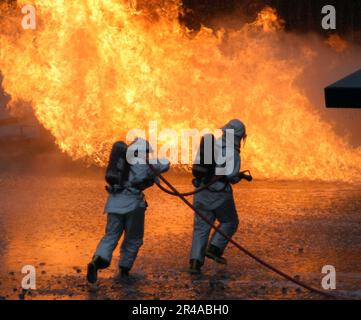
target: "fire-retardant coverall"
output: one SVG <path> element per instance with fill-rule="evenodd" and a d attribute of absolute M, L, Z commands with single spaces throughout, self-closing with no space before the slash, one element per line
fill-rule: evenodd
<path fill-rule="evenodd" d="M 97 247 L 94 256 L 99 256 L 110 264 L 112 258 L 112 254 L 117 245 L 120 238 L 124 232 L 125 234 L 120 253 L 119 267 L 124 268 L 131 269 L 137 256 L 139 249 L 143 243 L 144 227 L 145 212 L 147 205 L 143 191 L 137 187 L 143 183 L 150 180 L 154 182 L 157 178 L 153 172 L 146 163 L 139 163 L 130 165 L 129 177 L 127 182 L 125 182 L 125 188 L 121 193 L 109 194 L 105 209 L 105 213 L 107 213 L 107 221 L 106 232 Z M 168 171 L 169 167 L 169 161 L 165 159 L 158 160 L 153 166 L 156 171 L 160 173 Z M 145 152 L 144 146 L 152 153 L 151 145 L 143 139 L 139 138 L 135 141 L 137 150 Z"/>
<path fill-rule="evenodd" d="M 240 147 L 241 139 L 246 135 L 246 129 L 243 123 L 238 120 L 232 120 L 222 128 L 223 134 L 216 142 L 216 147 L 218 146 L 222 151 L 222 155 L 225 156 L 227 147 L 226 142 L 226 129 L 234 129 L 234 144 L 233 156 L 234 166 L 232 172 L 226 176 L 226 181 L 218 181 L 209 187 L 194 196 L 194 207 L 209 220 L 213 223 L 217 219 L 220 224 L 220 228 L 224 233 L 230 237 L 236 232 L 239 222 L 233 196 L 233 193 L 231 185 L 240 181 L 239 174 L 241 164 L 240 153 Z M 199 261 L 201 265 L 203 264 L 208 243 L 211 227 L 196 214 L 194 216 L 194 223 L 193 238 L 190 259 Z M 210 245 L 218 248 L 221 256 L 228 242 L 223 236 L 215 232 L 210 241 Z M 217 164 L 218 168 L 222 164 Z"/>

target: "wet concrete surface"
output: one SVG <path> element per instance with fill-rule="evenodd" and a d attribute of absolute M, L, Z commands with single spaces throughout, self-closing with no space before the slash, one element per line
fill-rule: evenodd
<path fill-rule="evenodd" d="M 16 172 L 0 171 L 0 299 L 318 299 L 323 298 L 302 289 L 267 270 L 231 246 L 226 250 L 227 266 L 218 265 L 208 259 L 201 276 L 192 276 L 187 273 L 193 218 L 192 212 L 179 200 L 163 193 L 155 187 L 146 192 L 149 207 L 146 214 L 146 228 L 144 244 L 128 281 L 120 280 L 117 275 L 118 247 L 110 268 L 101 272 L 98 286 L 88 286 L 85 280 L 86 266 L 105 228 L 105 216 L 102 212 L 106 196 L 101 172 L 86 171 L 79 173 L 66 170 L 59 172 L 44 172 L 37 170 Z M 256 181 L 250 184 L 243 182 L 234 189 L 241 227 L 234 238 L 250 250 L 282 270 L 320 289 L 323 275 L 320 271 L 324 265 L 334 265 L 337 272 L 337 293 L 349 298 L 361 299 L 361 185 L 309 182 L 282 182 Z M 25 291 L 21 290 L 22 268 L 25 264 L 36 266 L 36 290 Z M 174 172 L 166 175 L 182 192 L 191 189 L 190 175 Z"/>

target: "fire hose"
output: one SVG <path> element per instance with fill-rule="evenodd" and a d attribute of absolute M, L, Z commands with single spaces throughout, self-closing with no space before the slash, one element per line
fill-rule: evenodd
<path fill-rule="evenodd" d="M 153 173 L 158 176 L 160 180 L 164 182 L 170 190 L 168 190 L 162 186 L 161 189 L 167 193 L 178 197 L 190 208 L 204 221 L 213 229 L 225 238 L 229 242 L 242 252 L 253 259 L 260 264 L 284 278 L 305 289 L 309 291 L 323 296 L 327 298 L 334 299 L 342 299 L 342 298 L 315 288 L 307 284 L 302 281 L 295 278 L 278 269 L 254 254 L 227 235 L 218 227 L 214 225 L 211 221 L 197 210 L 185 197 L 201 191 L 205 189 L 206 185 L 200 188 L 195 191 L 182 194 L 150 164 L 148 164 Z M 215 179 L 208 184 L 212 184 L 219 180 Z M 159 186 L 161 185 L 157 184 Z"/>
<path fill-rule="evenodd" d="M 202 186 L 201 186 L 193 191 L 184 193 L 179 193 L 173 192 L 164 187 L 158 182 L 156 182 L 157 187 L 163 191 L 164 192 L 170 195 L 177 196 L 181 195 L 184 197 L 194 195 L 208 188 L 215 183 L 223 179 L 223 176 L 216 176 L 207 183 Z M 249 170 L 244 171 L 240 172 L 240 180 L 244 179 L 250 182 L 253 178 L 250 174 Z"/>

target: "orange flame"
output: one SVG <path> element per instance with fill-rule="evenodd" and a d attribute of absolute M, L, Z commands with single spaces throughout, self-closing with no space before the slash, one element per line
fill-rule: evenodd
<path fill-rule="evenodd" d="M 348 45 L 347 41 L 343 39 L 340 35 L 336 34 L 332 34 L 327 38 L 326 43 L 328 45 L 336 51 L 336 52 L 341 53 L 348 49 Z"/>
<path fill-rule="evenodd" d="M 179 1 L 146 1 L 88 0 L 67 1 L 59 0 L 34 0 L 37 10 L 38 27 L 35 31 L 20 29 L 21 16 L 17 18 L 9 7 L 2 7 L 0 42 L 0 69 L 4 74 L 4 87 L 13 98 L 12 109 L 18 100 L 30 101 L 38 119 L 54 136 L 59 147 L 75 159 L 81 158 L 103 166 L 111 143 L 133 128 L 144 128 L 150 119 L 157 121 L 159 129 L 206 128 L 212 129 L 220 126 L 232 118 L 240 118 L 246 123 L 249 137 L 243 156 L 247 167 L 253 170 L 256 176 L 265 178 L 361 181 L 361 150 L 352 148 L 332 131 L 331 126 L 322 120 L 295 82 L 302 71 L 305 60 L 312 59 L 311 48 L 304 48 L 304 62 L 290 58 L 285 60 L 277 49 L 284 35 L 282 24 L 274 10 L 267 8 L 259 14 L 257 21 L 224 36 L 224 31 L 214 35 L 213 31 L 204 27 L 195 36 L 178 23 Z M 28 2 L 21 0 L 18 5 Z"/>

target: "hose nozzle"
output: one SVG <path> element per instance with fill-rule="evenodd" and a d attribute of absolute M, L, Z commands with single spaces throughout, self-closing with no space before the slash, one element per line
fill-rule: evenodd
<path fill-rule="evenodd" d="M 245 170 L 247 171 L 243 171 L 239 173 L 239 176 L 241 180 L 243 179 L 249 182 L 250 182 L 254 179 L 253 178 L 249 170 Z"/>

